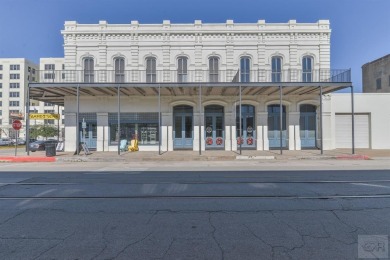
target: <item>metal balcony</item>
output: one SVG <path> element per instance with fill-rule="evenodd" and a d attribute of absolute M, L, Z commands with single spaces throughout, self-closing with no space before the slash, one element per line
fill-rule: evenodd
<path fill-rule="evenodd" d="M 276 72 L 269 70 L 254 70 L 250 71 L 228 70 L 211 71 L 205 70 L 189 70 L 180 72 L 176 70 L 159 70 L 152 72 L 141 70 L 126 70 L 122 71 L 104 70 L 95 70 L 91 71 L 77 70 L 64 70 L 58 71 L 54 70 L 44 70 L 38 71 L 40 83 L 180 83 L 227 83 L 231 82 L 252 83 L 265 83 L 270 82 L 275 83 L 279 82 L 283 83 L 298 82 L 318 82 L 341 83 L 351 82 L 351 69 L 330 70 L 324 69 L 319 70 L 305 71 L 292 69 Z"/>

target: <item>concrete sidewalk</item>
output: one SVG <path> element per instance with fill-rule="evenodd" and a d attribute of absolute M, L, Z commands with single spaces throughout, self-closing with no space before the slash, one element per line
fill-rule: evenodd
<path fill-rule="evenodd" d="M 120 155 L 116 152 L 93 152 L 89 155 L 75 155 L 71 152 L 57 152 L 56 157 L 46 157 L 45 151 L 31 152 L 29 157 L 25 152 L 19 152 L 17 157 L 12 156 L 12 152 L 8 154 L 2 150 L 0 157 L 0 162 L 52 162 L 56 161 L 63 162 L 91 162 L 95 161 L 102 162 L 115 162 L 148 161 L 221 161 L 248 160 L 370 160 L 390 160 L 390 150 L 356 149 L 354 155 L 351 154 L 351 149 L 337 149 L 324 152 L 322 156 L 320 150 L 303 150 L 297 151 L 283 150 L 281 155 L 279 150 L 262 151 L 248 150 L 244 150 L 241 152 L 213 150 L 204 151 L 200 154 L 195 151 L 172 151 L 170 152 L 162 151 L 160 156 L 158 152 L 124 152 Z"/>

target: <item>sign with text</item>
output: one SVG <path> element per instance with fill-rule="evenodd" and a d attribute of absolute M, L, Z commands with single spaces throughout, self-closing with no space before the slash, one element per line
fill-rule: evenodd
<path fill-rule="evenodd" d="M 30 119 L 36 120 L 40 120 L 51 119 L 58 120 L 60 119 L 60 115 L 59 114 L 45 113 L 44 114 L 40 113 L 31 113 L 29 116 Z"/>
<path fill-rule="evenodd" d="M 13 129 L 18 130 L 20 130 L 22 126 L 22 123 L 18 120 L 14 120 L 12 124 Z"/>

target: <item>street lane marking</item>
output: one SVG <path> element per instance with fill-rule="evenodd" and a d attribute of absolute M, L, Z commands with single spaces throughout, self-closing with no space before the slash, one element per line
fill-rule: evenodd
<path fill-rule="evenodd" d="M 389 189 L 390 188 L 389 186 L 381 185 L 374 184 L 364 183 L 350 183 L 353 185 L 362 186 L 377 187 L 381 188 L 385 188 Z"/>
<path fill-rule="evenodd" d="M 63 196 L 43 197 L 0 197 L 0 200 L 24 200 L 28 201 L 37 200 L 86 200 L 113 199 L 313 199 L 349 199 L 353 198 L 357 199 L 374 198 L 390 198 L 390 194 L 378 194 L 376 195 L 344 195 L 314 196 L 281 196 L 241 195 L 232 196 L 226 195 L 186 195 L 179 195 L 175 196 L 165 195 L 151 195 L 129 196 L 81 196 L 67 197 Z"/>
<path fill-rule="evenodd" d="M 42 198 L 42 196 L 52 192 L 56 190 L 57 189 L 49 189 L 51 190 L 47 190 L 42 192 L 38 194 L 33 197 L 29 198 L 27 198 L 23 201 L 17 204 L 19 205 L 16 206 L 22 206 L 30 202 L 35 199 L 44 198 L 43 196 Z"/>

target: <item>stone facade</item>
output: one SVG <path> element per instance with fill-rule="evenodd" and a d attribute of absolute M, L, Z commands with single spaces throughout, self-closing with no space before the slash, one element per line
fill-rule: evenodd
<path fill-rule="evenodd" d="M 385 56 L 371 62 L 367 63 L 362 66 L 363 91 L 365 93 L 390 93 L 390 54 Z"/>

